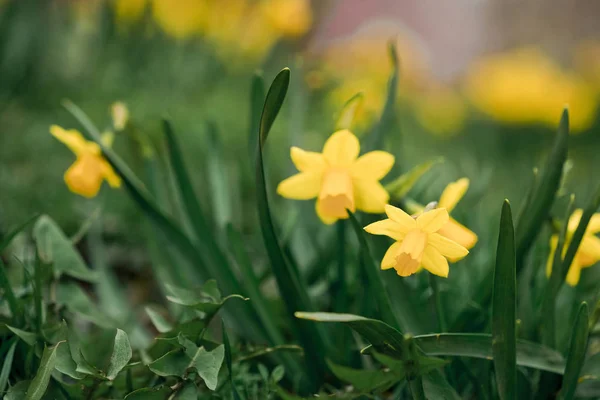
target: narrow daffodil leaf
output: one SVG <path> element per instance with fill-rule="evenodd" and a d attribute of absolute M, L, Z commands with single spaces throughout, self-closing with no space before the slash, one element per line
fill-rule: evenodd
<path fill-rule="evenodd" d="M 350 98 L 344 105 L 336 121 L 335 130 L 351 129 L 354 118 L 356 113 L 360 108 L 364 101 L 364 95 L 361 91 Z"/>
<path fill-rule="evenodd" d="M 114 380 L 120 371 L 128 364 L 132 357 L 132 350 L 127 333 L 119 329 L 117 329 L 114 341 L 113 349 L 106 372 L 106 377 L 110 380 Z"/>
<path fill-rule="evenodd" d="M 368 245 L 366 240 L 364 231 L 359 224 L 355 216 L 348 210 L 351 223 L 359 242 L 360 250 L 360 256 L 365 269 L 366 274 L 369 280 L 369 285 L 370 293 L 375 299 L 383 320 L 388 324 L 396 328 L 400 328 L 401 326 L 397 317 L 394 313 L 391 302 L 378 267 L 373 259 Z"/>
<path fill-rule="evenodd" d="M 2 368 L 0 372 L 0 396 L 5 392 L 6 386 L 8 382 L 8 378 L 11 370 L 15 351 L 17 343 L 17 339 L 13 337 L 12 343 L 8 349 L 6 354 L 3 355 L 3 359 Z"/>
<path fill-rule="evenodd" d="M 405 378 L 405 374 L 404 372 L 388 370 L 374 370 L 356 369 L 336 364 L 330 360 L 327 360 L 327 364 L 334 375 L 341 380 L 349 383 L 360 392 L 369 393 L 375 391 L 380 392 L 384 391 Z"/>
<path fill-rule="evenodd" d="M 222 330 L 223 342 L 225 353 L 225 362 L 228 370 L 229 380 L 232 392 L 232 396 L 234 400 L 241 400 L 239 393 L 238 393 L 233 381 L 233 373 L 232 360 L 231 347 L 224 322 L 222 322 Z"/>
<path fill-rule="evenodd" d="M 562 271 L 563 275 L 561 280 L 564 281 L 582 240 L 592 216 L 597 211 L 600 206 L 600 185 L 595 194 L 589 203 L 583 211 L 581 218 L 568 246 L 563 262 Z M 568 220 L 564 222 L 567 224 Z"/>
<path fill-rule="evenodd" d="M 395 122 L 395 111 L 398 88 L 399 76 L 399 64 L 397 51 L 395 42 L 390 41 L 388 49 L 390 61 L 392 65 L 392 72 L 388 82 L 387 94 L 383 110 L 380 118 L 369 135 L 366 138 L 364 147 L 366 151 L 383 148 L 383 135 L 390 130 Z"/>
<path fill-rule="evenodd" d="M 500 222 L 500 229 L 497 248 L 493 287 L 492 322 L 492 346 L 498 391 L 502 400 L 516 399 L 516 381 L 517 377 L 516 362 L 516 269 L 514 232 L 511 209 L 509 203 L 506 199 L 503 204 Z"/>
<path fill-rule="evenodd" d="M 261 74 L 257 72 L 252 78 L 250 94 L 250 118 L 248 142 L 249 151 L 250 158 L 254 165 L 256 162 L 256 155 L 258 144 L 258 140 L 259 136 L 257 134 L 260 128 L 261 114 L 263 109 L 265 98 L 265 85 L 264 80 Z"/>
<path fill-rule="evenodd" d="M 233 203 L 230 176 L 228 172 L 228 166 L 222 141 L 217 126 L 213 121 L 209 121 L 206 125 L 208 134 L 209 152 L 206 157 L 208 161 L 206 165 L 210 189 L 209 193 L 211 196 L 213 217 L 218 227 L 222 229 L 233 220 Z"/>
<path fill-rule="evenodd" d="M 519 220 L 516 225 L 516 254 L 519 261 L 519 271 L 523 264 L 521 261 L 536 238 L 544 222 L 548 217 L 557 192 L 559 190 L 563 168 L 567 158 L 569 129 L 569 114 L 566 108 L 562 114 L 557 133 L 552 150 L 547 159 L 546 163 L 539 176 L 532 191 L 528 206 L 523 212 Z"/>
<path fill-rule="evenodd" d="M 438 159 L 430 160 L 416 166 L 407 172 L 403 174 L 385 186 L 386 190 L 389 192 L 392 199 L 399 200 L 408 194 L 408 193 L 423 175 L 429 171 L 432 167 L 444 161 L 443 157 Z"/>
<path fill-rule="evenodd" d="M 26 393 L 25 400 L 40 400 L 43 396 L 47 388 L 50 381 L 51 375 L 55 367 L 56 359 L 56 353 L 59 346 L 64 344 L 64 342 L 59 342 L 54 346 L 45 348 L 41 359 L 40 364 L 35 376 L 31 382 Z"/>
<path fill-rule="evenodd" d="M 565 372 L 562 384 L 562 388 L 559 397 L 562 400 L 570 400 L 574 398 L 581 371 L 585 360 L 589 334 L 588 305 L 584 301 L 580 307 L 573 328 L 569 350 L 567 358 Z"/>
<path fill-rule="evenodd" d="M 264 357 L 270 355 L 274 353 L 297 353 L 302 356 L 304 352 L 302 347 L 297 345 L 289 344 L 287 345 L 281 345 L 272 347 L 268 347 L 257 350 L 245 355 L 238 358 L 237 361 L 247 361 L 255 358 Z"/>
<path fill-rule="evenodd" d="M 308 294 L 307 289 L 283 251 L 278 239 L 269 206 L 263 159 L 263 146 L 285 98 L 289 84 L 290 72 L 286 67 L 275 78 L 267 94 L 259 126 L 256 165 L 257 202 L 261 229 L 263 240 L 278 287 L 280 292 L 286 294 L 283 298 L 287 313 L 293 324 L 292 330 L 300 343 L 304 347 L 307 362 L 310 366 L 306 371 L 310 377 L 312 389 L 316 389 L 319 381 L 323 379 L 326 339 L 323 331 L 312 324 L 294 319 L 294 312 L 298 310 L 314 310 Z"/>

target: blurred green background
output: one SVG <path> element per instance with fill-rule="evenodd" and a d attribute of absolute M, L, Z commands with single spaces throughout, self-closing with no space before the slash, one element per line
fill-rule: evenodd
<path fill-rule="evenodd" d="M 78 104 L 101 127 L 111 127 L 110 107 L 116 100 L 126 103 L 130 113 L 130 128 L 116 134 L 114 146 L 143 179 L 140 139 L 161 148 L 161 118 L 169 115 L 178 133 L 197 186 L 196 191 L 206 205 L 216 211 L 215 190 L 225 190 L 230 198 L 225 218 L 237 218 L 248 227 L 254 222 L 253 209 L 253 179 L 243 171 L 250 163 L 248 145 L 250 76 L 260 69 L 268 82 L 284 65 L 293 69 L 290 94 L 269 145 L 269 174 L 273 186 L 293 170 L 288 153 L 290 144 L 317 151 L 333 130 L 335 118 L 345 101 L 361 90 L 365 99 L 353 130 L 360 136 L 372 130 L 382 109 L 391 67 L 386 48 L 390 39 L 397 43 L 401 68 L 396 117 L 393 129 L 386 133 L 386 148 L 397 157 L 398 173 L 432 158 L 444 157 L 445 162 L 435 167 L 410 195 L 423 204 L 436 198 L 448 182 L 467 175 L 472 187 L 458 209 L 476 231 L 497 215 L 501 198 L 509 198 L 517 208 L 531 182 L 531 170 L 548 151 L 563 105 L 570 104 L 573 132 L 569 158 L 573 161 L 564 184 L 582 201 L 590 195 L 593 177 L 600 166 L 599 120 L 597 110 L 600 85 L 600 42 L 587 17 L 594 9 L 569 10 L 562 24 L 551 30 L 538 26 L 540 9 L 525 6 L 515 19 L 515 7 L 492 1 L 463 1 L 449 8 L 430 2 L 407 1 L 209 0 L 1 0 L 0 9 L 0 229 L 4 230 L 36 212 L 48 213 L 68 232 L 75 232 L 99 202 L 70 194 L 61 177 L 75 157 L 48 133 L 50 124 L 82 129 L 60 104 L 66 98 Z M 125 248 L 134 248 L 141 244 L 142 217 L 122 190 L 103 189 L 105 231 Z M 283 219 L 299 204 L 280 199 L 274 199 Z M 206 123 L 215 124 L 220 164 L 214 167 L 215 146 Z"/>

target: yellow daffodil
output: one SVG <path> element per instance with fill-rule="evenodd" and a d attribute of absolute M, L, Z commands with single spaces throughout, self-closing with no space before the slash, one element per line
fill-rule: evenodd
<path fill-rule="evenodd" d="M 111 187 L 116 188 L 121 186 L 121 179 L 115 172 L 112 167 L 102 155 L 100 147 L 96 143 L 85 140 L 81 133 L 76 130 L 66 130 L 58 126 L 54 125 L 50 127 L 50 131 L 53 136 L 64 144 L 77 156 L 76 160 L 67 170 L 64 175 L 64 179 L 68 187 L 72 192 L 88 198 L 95 197 L 99 191 L 103 181 L 106 180 Z"/>
<path fill-rule="evenodd" d="M 275 31 L 285 37 L 295 38 L 303 35 L 309 30 L 312 24 L 312 11 L 310 5 L 310 1 L 306 0 L 271 0 L 263 3 L 266 20 L 272 26 Z"/>
<path fill-rule="evenodd" d="M 127 23 L 135 22 L 141 18 L 148 3 L 148 0 L 115 0 L 113 4 L 115 16 L 118 22 Z"/>
<path fill-rule="evenodd" d="M 359 157 L 360 147 L 359 141 L 353 133 L 348 130 L 341 130 L 334 133 L 326 142 L 321 153 L 305 151 L 297 147 L 291 147 L 291 159 L 300 173 L 286 179 L 279 184 L 277 191 L 283 197 L 299 200 L 306 200 L 316 198 L 316 211 L 321 220 L 326 224 L 331 224 L 340 219 L 348 218 L 347 208 L 353 212 L 357 209 L 370 213 L 382 213 L 389 199 L 389 194 L 379 182 L 390 170 L 394 163 L 394 156 L 384 151 L 372 151 Z"/>
<path fill-rule="evenodd" d="M 448 260 L 456 261 L 465 257 L 469 252 L 466 248 L 442 235 L 438 232 L 449 222 L 449 216 L 447 210 L 443 208 L 439 208 L 424 212 L 414 218 L 402 210 L 387 204 L 385 209 L 388 219 L 372 223 L 363 229 L 372 234 L 388 236 L 396 241 L 387 251 L 381 262 L 381 269 L 385 270 L 394 268 L 399 276 L 408 276 L 414 274 L 421 267 L 438 276 L 447 277 L 449 273 L 449 267 Z"/>
<path fill-rule="evenodd" d="M 600 213 L 597 213 L 592 216 L 579 247 L 567 274 L 566 281 L 570 286 L 576 286 L 580 279 L 581 269 L 592 266 L 600 260 L 600 238 L 595 235 L 600 231 Z M 573 235 L 580 221 L 582 214 L 582 209 L 576 209 L 568 220 L 566 243 L 563 249 L 563 257 L 564 257 Z M 558 235 L 552 235 L 550 242 L 550 254 L 547 263 L 546 270 L 547 276 L 550 276 L 555 252 L 558 244 Z"/>
<path fill-rule="evenodd" d="M 206 0 L 152 0 L 152 11 L 154 19 L 164 32 L 175 38 L 183 39 L 202 32 L 206 27 L 209 5 Z"/>
<path fill-rule="evenodd" d="M 471 249 L 477 243 L 478 239 L 477 235 L 472 231 L 454 219 L 450 217 L 448 221 L 438 232 L 440 234 L 468 249 Z M 462 178 L 454 182 L 451 183 L 444 189 L 437 205 L 438 208 L 445 208 L 450 214 L 457 204 L 462 198 L 468 189 L 470 182 L 468 178 Z"/>

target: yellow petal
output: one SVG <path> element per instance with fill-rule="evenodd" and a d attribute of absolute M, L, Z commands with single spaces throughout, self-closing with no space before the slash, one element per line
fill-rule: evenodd
<path fill-rule="evenodd" d="M 354 179 L 353 181 L 355 202 L 356 202 L 356 208 L 369 213 L 384 213 L 385 207 L 389 200 L 389 194 L 381 184 L 378 181 Z"/>
<path fill-rule="evenodd" d="M 600 213 L 596 213 L 594 214 L 593 214 L 587 227 L 586 232 L 590 234 L 595 234 L 599 232 L 600 232 Z"/>
<path fill-rule="evenodd" d="M 581 259 L 581 267 L 586 267 L 590 266 L 594 264 L 600 260 L 600 238 L 592 235 L 586 235 L 582 240 L 579 248 L 577 252 Z"/>
<path fill-rule="evenodd" d="M 395 159 L 393 155 L 384 151 L 373 151 L 363 155 L 357 159 L 351 167 L 351 171 L 353 178 L 378 181 L 388 174 L 394 164 Z"/>
<path fill-rule="evenodd" d="M 573 233 L 576 229 L 580 222 L 583 211 L 582 209 L 577 209 L 575 210 L 574 210 L 569 219 L 568 225 L 567 228 L 568 233 Z"/>
<path fill-rule="evenodd" d="M 303 172 L 311 170 L 317 170 L 322 171 L 326 165 L 324 157 L 321 153 L 305 151 L 297 147 L 291 147 L 290 154 L 292 161 L 296 167 L 299 171 Z"/>
<path fill-rule="evenodd" d="M 322 175 L 320 172 L 301 172 L 282 181 L 277 188 L 277 193 L 282 196 L 290 199 L 301 200 L 305 200 L 314 198 L 318 196 L 321 187 Z"/>
<path fill-rule="evenodd" d="M 419 228 L 429 233 L 433 233 L 436 232 L 444 226 L 449 220 L 449 216 L 447 210 L 443 208 L 437 208 L 426 212 L 417 217 L 416 221 Z"/>
<path fill-rule="evenodd" d="M 550 239 L 550 250 L 546 265 L 546 277 L 550 277 L 552 270 L 553 263 L 556 250 L 558 243 L 558 235 L 552 235 Z"/>
<path fill-rule="evenodd" d="M 50 128 L 50 133 L 58 140 L 67 146 L 72 152 L 78 156 L 88 153 L 98 155 L 100 154 L 100 148 L 96 143 L 87 141 L 78 130 L 66 130 L 61 127 L 53 124 Z"/>
<path fill-rule="evenodd" d="M 406 233 L 411 230 L 416 228 L 417 224 L 415 219 L 411 217 L 411 216 L 401 209 L 388 204 L 385 207 L 385 212 L 389 218 L 398 223 L 400 228 L 402 232 Z"/>
<path fill-rule="evenodd" d="M 422 262 L 422 266 L 431 273 L 443 277 L 448 277 L 449 271 L 449 266 L 447 261 L 445 257 L 438 251 L 434 248 L 432 246 L 428 246 L 425 250 L 423 255 Z"/>
<path fill-rule="evenodd" d="M 464 247 L 470 249 L 474 247 L 478 240 L 477 235 L 472 231 L 452 218 L 451 216 L 448 223 L 441 228 L 437 233 L 446 237 L 454 241 Z"/>
<path fill-rule="evenodd" d="M 64 175 L 64 179 L 70 191 L 85 197 L 90 198 L 95 197 L 98 193 L 102 184 L 103 178 L 101 160 L 94 156 L 88 155 L 87 156 L 79 157 L 67 170 Z"/>
<path fill-rule="evenodd" d="M 363 229 L 370 234 L 379 235 L 384 235 L 396 240 L 396 241 L 400 241 L 404 238 L 405 234 L 400 228 L 398 223 L 390 219 L 387 219 L 379 221 L 370 224 Z"/>
<path fill-rule="evenodd" d="M 569 285 L 573 287 L 577 285 L 580 279 L 581 271 L 581 267 L 574 259 L 574 262 L 572 263 L 567 275 L 566 280 L 566 281 Z"/>
<path fill-rule="evenodd" d="M 330 166 L 335 166 L 350 167 L 359 155 L 360 149 L 360 145 L 358 140 L 354 134 L 348 130 L 341 130 L 332 134 L 325 144 L 323 150 L 323 155 Z"/>
<path fill-rule="evenodd" d="M 334 216 L 328 215 L 322 206 L 320 198 L 319 200 L 318 198 L 315 205 L 316 209 L 316 212 L 318 216 L 324 224 L 329 225 L 330 225 L 336 222 L 339 218 Z"/>
<path fill-rule="evenodd" d="M 468 250 L 459 244 L 437 233 L 430 233 L 428 240 L 428 244 L 435 248 L 439 252 L 445 257 L 449 258 L 453 261 L 457 261 L 465 257 L 469 252 Z"/>
<path fill-rule="evenodd" d="M 110 163 L 106 159 L 102 159 L 102 173 L 104 178 L 107 182 L 112 188 L 119 188 L 121 185 L 121 179 L 119 175 L 117 175 Z"/>
<path fill-rule="evenodd" d="M 419 229 L 415 229 L 408 232 L 401 244 L 398 255 L 397 254 L 395 268 L 399 276 L 408 276 L 414 274 L 418 269 L 421 264 L 422 258 L 427 245 L 427 234 Z"/>
<path fill-rule="evenodd" d="M 348 218 L 347 210 L 354 212 L 356 208 L 352 181 L 350 175 L 345 169 L 333 168 L 328 168 L 323 177 L 322 183 L 318 197 L 320 202 L 320 209 L 327 215 L 338 218 Z"/>
<path fill-rule="evenodd" d="M 393 269 L 396 264 L 396 258 L 399 252 L 400 246 L 401 244 L 398 242 L 396 242 L 390 246 L 386 252 L 381 262 L 381 270 Z"/>
<path fill-rule="evenodd" d="M 438 208 L 446 208 L 449 214 L 453 210 L 456 205 L 464 195 L 468 189 L 469 185 L 469 178 L 461 178 L 455 182 L 448 184 L 444 190 L 442 194 L 438 203 Z"/>

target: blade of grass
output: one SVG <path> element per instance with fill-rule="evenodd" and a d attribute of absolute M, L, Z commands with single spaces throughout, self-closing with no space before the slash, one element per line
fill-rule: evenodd
<path fill-rule="evenodd" d="M 501 399 L 506 400 L 516 399 L 516 382 L 517 378 L 516 361 L 516 268 L 514 232 L 511 209 L 508 200 L 505 200 L 502 208 L 494 277 L 492 313 L 492 346 L 498 391 Z"/>
<path fill-rule="evenodd" d="M 290 72 L 286 67 L 275 77 L 266 97 L 261 117 L 258 138 L 256 172 L 257 194 L 257 201 L 260 224 L 263 240 L 280 293 L 285 294 L 283 298 L 288 316 L 292 319 L 293 331 L 304 348 L 308 367 L 306 371 L 310 383 L 305 389 L 312 391 L 316 390 L 323 377 L 325 367 L 324 354 L 327 347 L 324 333 L 313 324 L 292 318 L 296 310 L 314 310 L 306 288 L 284 255 L 279 243 L 269 207 L 263 159 L 263 147 L 272 126 L 285 98 L 289 84 Z"/>
<path fill-rule="evenodd" d="M 580 375 L 585 359 L 588 342 L 589 330 L 588 321 L 588 308 L 587 303 L 583 302 L 580 306 L 573 329 L 569 351 L 566 364 L 562 387 L 559 397 L 562 400 L 570 400 L 574 398 L 577 385 L 579 381 Z"/>
<path fill-rule="evenodd" d="M 5 297 L 9 307 L 12 317 L 15 322 L 13 324 L 20 327 L 23 315 L 21 310 L 20 303 L 18 302 L 10 283 L 6 274 L 6 267 L 0 256 L 0 288 L 2 288 Z"/>
<path fill-rule="evenodd" d="M 240 396 L 238 393 L 233 381 L 233 372 L 232 363 L 231 346 L 229 340 L 224 322 L 222 322 L 222 330 L 223 342 L 225 350 L 225 360 L 228 371 L 229 377 L 229 381 L 231 388 L 232 392 L 232 396 L 234 400 L 241 400 Z"/>
<path fill-rule="evenodd" d="M 522 217 L 517 221 L 516 228 L 516 259 L 518 262 L 518 273 L 522 268 L 522 261 L 538 234 L 544 222 L 548 217 L 556 194 L 560 186 L 563 168 L 567 158 L 568 148 L 569 124 L 569 113 L 566 108 L 562 114 L 558 129 L 552 150 L 548 157 L 546 164 L 542 170 L 534 188 L 532 190 L 530 202 L 521 215 Z"/>

